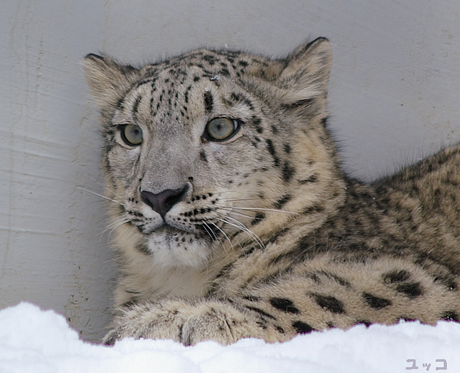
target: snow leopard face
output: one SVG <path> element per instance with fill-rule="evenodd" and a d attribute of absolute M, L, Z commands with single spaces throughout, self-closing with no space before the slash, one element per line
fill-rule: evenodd
<path fill-rule="evenodd" d="M 330 55 L 328 43 L 317 43 L 317 48 L 303 47 L 285 60 L 270 60 L 239 52 L 200 50 L 167 61 L 138 68 L 122 65 L 107 57 L 88 55 L 86 59 L 87 78 L 101 110 L 105 140 L 105 165 L 108 197 L 119 203 L 111 209 L 113 224 L 120 225 L 121 233 L 135 238 L 136 248 L 167 266 L 202 267 L 217 248 L 228 248 L 246 241 L 254 241 L 254 245 L 264 245 L 264 234 L 285 223 L 292 214 L 307 212 L 318 215 L 324 210 L 323 201 L 339 197 L 338 187 L 330 182 L 336 169 L 334 149 L 325 130 L 326 112 L 325 101 Z"/>

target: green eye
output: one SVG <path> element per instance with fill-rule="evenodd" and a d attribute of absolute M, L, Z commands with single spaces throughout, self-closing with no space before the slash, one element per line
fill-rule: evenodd
<path fill-rule="evenodd" d="M 127 145 L 132 146 L 137 146 L 141 144 L 143 140 L 143 135 L 142 130 L 139 126 L 132 124 L 128 124 L 124 126 L 123 126 L 121 130 L 121 137 L 122 139 Z"/>
<path fill-rule="evenodd" d="M 239 122 L 233 119 L 225 118 L 217 118 L 208 122 L 206 126 L 206 132 L 205 134 L 209 141 L 223 141 L 230 138 L 239 131 Z"/>

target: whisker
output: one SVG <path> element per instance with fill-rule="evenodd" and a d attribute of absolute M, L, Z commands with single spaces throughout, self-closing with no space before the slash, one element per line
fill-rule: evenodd
<path fill-rule="evenodd" d="M 250 198 L 244 199 L 237 199 L 223 198 L 219 198 L 220 201 L 231 202 L 248 201 L 253 201 L 255 200 Z"/>
<path fill-rule="evenodd" d="M 130 220 L 125 217 L 121 217 L 112 223 L 107 226 L 107 228 L 100 233 L 101 238 L 107 231 L 109 232 L 108 235 L 108 240 L 110 243 L 111 237 L 111 236 L 116 229 L 124 224 L 128 223 L 129 221 Z"/>
<path fill-rule="evenodd" d="M 216 224 L 211 221 L 208 222 L 213 225 L 220 231 L 221 231 L 224 236 L 225 237 L 226 237 L 229 242 L 232 249 L 233 251 L 233 246 L 231 242 L 228 238 L 228 237 Z M 212 230 L 207 223 L 203 222 L 205 224 L 209 227 L 207 228 L 211 230 L 213 234 L 219 242 L 222 247 L 225 247 L 223 243 L 222 239 L 218 238 L 217 236 Z"/>
<path fill-rule="evenodd" d="M 88 178 L 97 184 L 101 186 L 105 189 L 109 191 L 114 195 L 122 200 L 124 199 L 124 198 L 120 196 L 111 189 L 107 187 L 107 186 L 102 183 L 101 183 L 95 179 L 92 178 L 88 176 Z"/>
<path fill-rule="evenodd" d="M 206 222 L 202 222 L 203 226 L 205 229 L 205 230 L 212 240 L 216 240 L 217 238 L 217 236 L 215 234 Z"/>
<path fill-rule="evenodd" d="M 123 237 L 129 234 L 130 235 L 132 236 L 135 231 L 136 233 L 137 229 L 136 227 L 131 225 L 126 231 L 125 229 L 125 231 L 121 237 Z M 121 223 L 119 226 L 122 225 Z M 113 229 L 112 232 L 114 231 Z M 115 227 L 114 229 L 116 229 Z"/>
<path fill-rule="evenodd" d="M 126 216 L 122 216 L 118 218 L 113 222 L 109 224 L 108 225 L 106 229 L 103 233 L 108 230 L 113 231 L 120 226 L 124 224 L 129 222 L 129 220 Z"/>
<path fill-rule="evenodd" d="M 221 229 L 218 225 L 211 221 L 208 221 L 214 226 L 222 233 L 229 243 L 232 250 L 234 250 L 233 245 L 227 234 Z"/>
<path fill-rule="evenodd" d="M 246 233 L 252 236 L 255 240 L 260 246 L 263 250 L 265 247 L 265 246 L 261 239 L 253 232 L 242 223 L 236 219 L 229 216 L 227 216 L 227 218 L 232 220 L 233 221 L 237 224 L 241 225 Z"/>
<path fill-rule="evenodd" d="M 233 211 L 232 212 L 232 208 L 218 208 L 220 209 L 228 211 L 229 214 L 233 214 L 244 217 L 252 219 L 258 219 L 251 215 L 241 213 Z"/>
<path fill-rule="evenodd" d="M 231 221 L 225 219 L 217 218 L 216 219 L 221 221 L 234 227 L 238 229 L 247 234 L 257 242 L 262 249 L 266 248 L 265 247 L 263 243 L 259 237 L 250 230 L 243 224 L 237 220 L 233 218 L 226 216 L 226 218 L 230 219 L 236 223 L 229 222 Z"/>
<path fill-rule="evenodd" d="M 233 206 L 232 209 L 244 210 L 255 211 L 263 211 L 278 212 L 282 213 L 298 215 L 300 213 L 294 212 L 283 210 L 272 209 L 266 208 L 260 208 L 242 207 L 237 207 Z"/>
<path fill-rule="evenodd" d="M 102 198 L 118 204 L 124 207 L 126 206 L 124 204 L 120 202 L 105 196 L 87 189 L 82 187 L 76 186 L 74 187 L 77 189 L 79 189 L 89 193 L 93 194 Z"/>

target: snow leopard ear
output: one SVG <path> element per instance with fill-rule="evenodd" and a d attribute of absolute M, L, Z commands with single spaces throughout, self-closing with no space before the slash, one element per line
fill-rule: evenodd
<path fill-rule="evenodd" d="M 121 65 L 111 58 L 107 56 L 101 56 L 94 54 L 89 54 L 85 57 L 84 64 L 86 78 L 96 102 L 100 109 L 107 109 L 112 106 L 116 105 L 118 101 L 127 91 L 135 80 L 139 78 L 139 71 L 133 67 L 128 65 Z"/>
<path fill-rule="evenodd" d="M 329 41 L 325 38 L 319 38 L 311 42 L 301 46 L 296 49 L 287 57 L 285 66 L 278 79 L 278 85 L 284 90 L 284 94 L 282 98 L 283 105 L 294 106 L 300 106 L 314 98 L 320 96 L 325 97 L 327 88 L 332 59 L 332 51 Z"/>

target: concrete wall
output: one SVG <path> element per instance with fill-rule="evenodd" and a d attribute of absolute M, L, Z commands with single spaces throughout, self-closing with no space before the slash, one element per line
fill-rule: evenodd
<path fill-rule="evenodd" d="M 98 132 L 96 109 L 91 102 L 80 62 L 88 52 L 104 51 L 126 62 L 136 63 L 176 54 L 201 46 L 239 48 L 276 56 L 285 54 L 308 38 L 327 36 L 332 41 L 335 57 L 330 86 L 331 127 L 340 143 L 346 169 L 354 175 L 364 179 L 372 179 L 416 159 L 460 138 L 460 1 L 359 0 L 353 1 L 331 0 L 199 0 L 106 0 L 63 1 L 59 0 L 32 0 L 14 1 L 0 0 L 0 269 L 0 308 L 25 300 L 62 312 L 85 339 L 96 340 L 103 335 L 115 272 L 112 253 L 108 245 L 110 231 L 105 230 L 104 200 L 77 187 L 81 187 L 98 193 L 102 192 L 99 164 L 101 141 Z"/>

